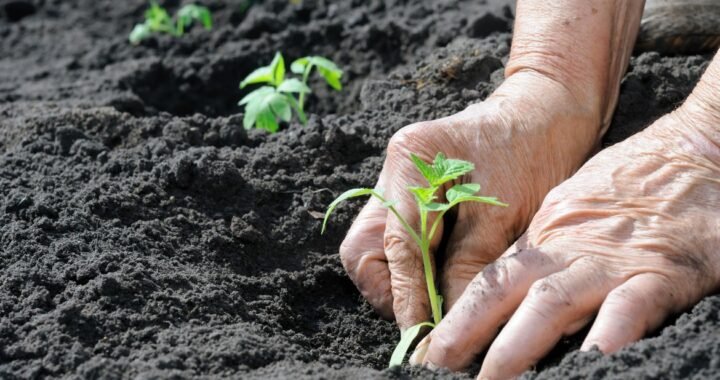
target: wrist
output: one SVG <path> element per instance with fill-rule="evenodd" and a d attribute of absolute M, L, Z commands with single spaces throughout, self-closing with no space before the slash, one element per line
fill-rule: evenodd
<path fill-rule="evenodd" d="M 590 2 L 582 0 L 560 0 L 549 2 L 519 0 L 510 57 L 506 69 L 506 77 L 509 78 L 521 72 L 529 71 L 538 73 L 565 86 L 578 103 L 599 110 L 601 123 L 599 133 L 600 137 L 608 127 L 618 98 L 620 81 L 626 69 L 638 29 L 643 8 L 643 1 L 623 0 Z"/>
<path fill-rule="evenodd" d="M 509 118 L 520 121 L 516 124 L 527 132 L 538 134 L 551 139 L 562 138 L 569 144 L 575 145 L 582 151 L 588 153 L 601 141 L 601 109 L 596 97 L 582 97 L 572 91 L 572 87 L 542 73 L 531 70 L 522 70 L 506 78 L 502 84 L 487 100 L 498 104 L 498 109 Z"/>

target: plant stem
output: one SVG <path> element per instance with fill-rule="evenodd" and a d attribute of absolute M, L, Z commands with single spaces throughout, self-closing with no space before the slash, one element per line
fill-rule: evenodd
<path fill-rule="evenodd" d="M 435 286 L 434 278 L 431 263 L 429 250 L 430 240 L 427 232 L 427 211 L 421 208 L 420 212 L 421 220 L 421 248 L 424 272 L 430 300 L 432 314 L 435 325 L 439 324 L 442 318 L 442 311 L 438 302 L 438 295 Z"/>
<path fill-rule="evenodd" d="M 307 85 L 308 78 L 313 66 L 313 64 L 309 63 L 306 67 L 303 73 L 302 82 L 303 84 Z M 304 111 L 304 106 L 305 94 L 304 92 L 300 92 L 299 97 L 299 107 L 301 111 Z"/>

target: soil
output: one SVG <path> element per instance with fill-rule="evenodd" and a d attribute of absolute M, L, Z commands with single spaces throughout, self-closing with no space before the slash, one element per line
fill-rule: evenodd
<path fill-rule="evenodd" d="M 399 334 L 392 322 L 379 319 L 345 276 L 336 251 L 361 203 L 353 203 L 339 210 L 326 236 L 319 236 L 319 215 L 336 195 L 350 187 L 374 185 L 389 137 L 404 125 L 450 114 L 484 98 L 500 83 L 511 36 L 512 12 L 506 1 L 449 0 L 435 1 L 324 0 L 207 1 L 217 24 L 211 33 L 194 27 L 183 39 L 161 36 L 131 47 L 126 35 L 142 17 L 146 1 L 76 0 L 0 0 L 0 379 L 53 378 L 153 379 L 158 378 L 469 378 L 469 373 L 432 372 L 415 368 L 384 369 Z M 612 356 L 577 352 L 578 337 L 568 338 L 527 377 L 550 378 L 676 378 L 709 377 L 720 369 L 720 297 L 710 296 L 656 333 Z M 238 82 L 258 65 L 266 64 L 279 49 L 290 59 L 309 54 L 329 56 L 345 69 L 345 91 L 335 94 L 318 83 L 310 101 L 308 126 L 293 123 L 274 135 L 243 129 Z M 634 57 L 622 86 L 619 106 L 605 144 L 618 143 L 682 102 L 706 66 L 710 56 L 664 56 L 650 52 Z M 166 1 L 169 10 L 177 9 L 179 1 Z"/>

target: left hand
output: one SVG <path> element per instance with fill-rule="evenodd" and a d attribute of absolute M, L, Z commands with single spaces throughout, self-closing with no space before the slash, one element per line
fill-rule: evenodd
<path fill-rule="evenodd" d="M 526 233 L 502 257 L 478 274 L 440 324 L 418 346 L 412 360 L 433 367 L 445 367 L 456 371 L 463 368 L 489 346 L 479 378 L 505 379 L 519 375 L 545 356 L 562 337 L 577 332 L 597 315 L 581 349 L 588 350 L 595 346 L 605 353 L 613 352 L 638 339 L 659 326 L 668 314 L 686 309 L 716 289 L 720 283 L 720 146 L 692 128 L 676 111 L 635 136 L 598 154 L 575 175 L 549 193 Z"/>

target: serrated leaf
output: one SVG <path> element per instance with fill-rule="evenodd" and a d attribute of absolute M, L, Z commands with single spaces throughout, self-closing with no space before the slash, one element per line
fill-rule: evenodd
<path fill-rule="evenodd" d="M 290 93 L 310 93 L 311 89 L 305 84 L 297 78 L 290 78 L 285 80 L 278 86 L 277 91 L 281 92 Z"/>
<path fill-rule="evenodd" d="M 436 176 L 433 167 L 411 152 L 410 157 L 416 167 L 426 180 L 430 183 L 435 180 Z"/>
<path fill-rule="evenodd" d="M 432 165 L 427 163 L 415 155 L 411 153 L 411 159 L 420 172 L 430 185 L 435 187 L 439 187 L 446 183 L 474 170 L 474 165 L 470 162 L 461 160 L 445 158 L 444 153 L 438 153 L 435 158 Z"/>
<path fill-rule="evenodd" d="M 447 159 L 443 153 L 438 153 L 435 158 L 432 166 L 435 173 L 434 183 L 430 182 L 434 186 L 440 186 L 447 182 L 458 178 L 463 175 L 473 171 L 475 167 L 473 163 L 467 161 L 454 159 Z"/>
<path fill-rule="evenodd" d="M 322 225 L 321 234 L 323 234 L 326 229 L 326 225 L 329 218 L 331 214 L 338 205 L 342 202 L 348 199 L 362 196 L 371 195 L 375 190 L 371 188 L 354 188 L 346 191 L 335 199 L 328 207 Z"/>
<path fill-rule="evenodd" d="M 402 363 L 411 345 L 418 335 L 423 327 L 435 328 L 434 324 L 430 322 L 422 322 L 407 329 L 401 333 L 401 338 L 392 355 L 388 366 L 389 368 L 402 365 Z"/>
<path fill-rule="evenodd" d="M 467 184 L 458 184 L 447 190 L 445 195 L 447 200 L 451 203 L 459 197 L 464 196 L 471 196 L 476 194 L 480 190 L 481 186 L 478 184 L 472 183 Z"/>
<path fill-rule="evenodd" d="M 419 204 L 429 204 L 435 199 L 435 195 L 434 195 L 438 188 L 433 187 L 427 188 L 411 186 L 407 189 L 412 192 Z"/>
<path fill-rule="evenodd" d="M 304 57 L 296 60 L 292 62 L 291 67 L 291 71 L 296 74 L 303 74 L 307 65 L 309 61 L 308 57 Z"/>

